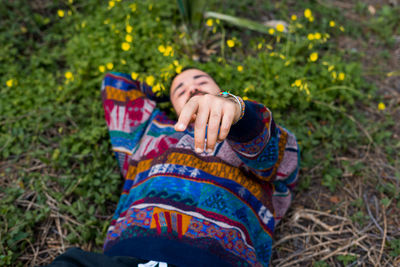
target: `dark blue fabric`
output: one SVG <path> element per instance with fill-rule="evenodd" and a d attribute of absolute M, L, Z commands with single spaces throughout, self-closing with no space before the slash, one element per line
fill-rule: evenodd
<path fill-rule="evenodd" d="M 46 266 L 53 267 L 109 267 L 119 267 L 138 266 L 139 263 L 146 263 L 150 260 L 144 260 L 132 257 L 120 256 L 110 257 L 100 253 L 88 252 L 84 251 L 79 248 L 74 247 L 69 249 L 64 253 L 57 257 L 51 264 Z"/>
<path fill-rule="evenodd" d="M 256 137 L 261 134 L 263 130 L 265 125 L 263 125 L 262 121 L 259 117 L 260 112 L 258 112 L 257 108 L 257 104 L 248 101 L 244 101 L 245 105 L 245 113 L 241 120 L 240 120 L 235 124 L 231 126 L 230 131 L 227 138 L 235 142 L 248 142 Z"/>
<path fill-rule="evenodd" d="M 170 265 L 171 264 L 183 267 L 205 267 L 203 266 L 212 267 L 228 267 L 232 266 L 215 255 L 208 253 L 204 250 L 168 239 L 147 237 L 136 237 L 120 241 L 110 249 L 104 252 L 105 255 L 112 256 L 127 256 L 138 257 L 155 261 L 166 262 Z"/>

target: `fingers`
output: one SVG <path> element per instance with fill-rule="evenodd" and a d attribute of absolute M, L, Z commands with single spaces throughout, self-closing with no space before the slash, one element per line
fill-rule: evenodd
<path fill-rule="evenodd" d="M 205 135 L 206 131 L 206 127 L 209 117 L 210 108 L 206 105 L 199 105 L 198 113 L 197 114 L 196 118 L 194 131 L 195 143 L 195 152 L 200 153 L 204 151 Z"/>
<path fill-rule="evenodd" d="M 216 142 L 221 142 L 226 139 L 228 135 L 235 116 L 235 104 L 228 100 L 217 98 L 214 96 L 206 95 L 198 98 L 194 97 L 186 103 L 181 112 L 178 121 L 175 126 L 175 131 L 183 131 L 187 128 L 188 124 L 194 122 L 194 132 L 195 152 L 200 153 L 204 152 L 205 142 L 205 136 L 207 135 L 206 153 L 210 153 L 214 150 Z"/>
<path fill-rule="evenodd" d="M 198 105 L 199 106 L 197 101 L 188 101 L 190 102 L 186 103 L 181 112 L 179 116 L 178 121 L 175 125 L 174 127 L 176 131 L 184 131 L 190 123 L 196 120 L 196 113 L 198 109 Z"/>
<path fill-rule="evenodd" d="M 211 153 L 214 149 L 218 137 L 218 133 L 220 125 L 222 113 L 222 109 L 221 106 L 217 106 L 213 108 L 212 107 L 208 121 L 207 134 L 207 146 L 206 151 L 207 153 Z"/>
<path fill-rule="evenodd" d="M 223 115 L 220 127 L 219 135 L 218 136 L 218 140 L 221 142 L 226 139 L 229 133 L 231 126 L 233 122 L 234 116 L 233 112 L 228 111 L 230 110 L 225 110 L 224 115 Z"/>
<path fill-rule="evenodd" d="M 195 114 L 193 114 L 191 119 L 189 123 L 190 124 L 195 122 L 197 115 Z"/>

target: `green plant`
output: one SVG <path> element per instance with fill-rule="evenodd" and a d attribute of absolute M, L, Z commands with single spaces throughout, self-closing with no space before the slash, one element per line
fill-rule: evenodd
<path fill-rule="evenodd" d="M 396 257 L 400 256 L 400 239 L 394 239 L 390 241 L 389 242 L 389 246 L 391 250 L 390 255 L 394 257 Z"/>
<path fill-rule="evenodd" d="M 357 256 L 353 255 L 339 255 L 338 254 L 337 259 L 342 262 L 344 266 L 348 266 L 349 264 L 353 263 L 357 260 Z"/>

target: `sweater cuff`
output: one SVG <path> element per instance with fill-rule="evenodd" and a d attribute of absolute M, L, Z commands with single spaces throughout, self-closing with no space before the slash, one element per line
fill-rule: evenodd
<path fill-rule="evenodd" d="M 263 132 L 264 126 L 260 112 L 259 113 L 257 109 L 257 105 L 249 101 L 244 101 L 245 105 L 245 112 L 243 117 L 235 124 L 231 126 L 230 131 L 227 137 L 227 139 L 232 141 L 241 143 L 248 142 L 255 138 Z"/>

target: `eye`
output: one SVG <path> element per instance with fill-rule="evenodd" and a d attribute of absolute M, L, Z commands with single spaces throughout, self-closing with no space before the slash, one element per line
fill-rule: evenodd
<path fill-rule="evenodd" d="M 209 83 L 206 81 L 202 81 L 204 82 L 199 83 L 199 85 L 203 85 Z"/>
<path fill-rule="evenodd" d="M 185 90 L 181 90 L 183 91 L 178 95 L 178 97 L 182 96 L 185 92 Z"/>

